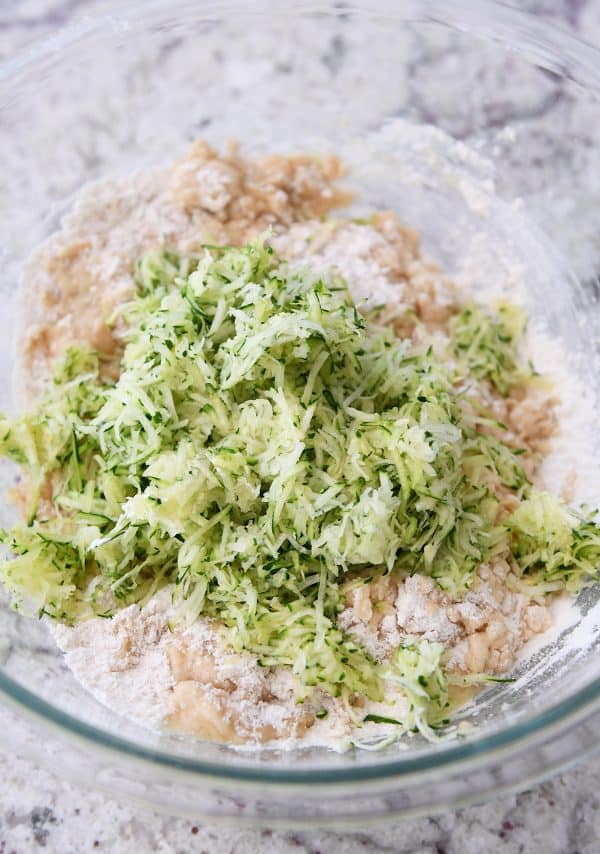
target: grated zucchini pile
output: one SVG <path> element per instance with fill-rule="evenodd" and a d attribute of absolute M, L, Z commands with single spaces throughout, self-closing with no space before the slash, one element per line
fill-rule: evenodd
<path fill-rule="evenodd" d="M 243 248 L 207 247 L 202 257 L 184 257 L 171 252 L 152 252 L 137 264 L 137 296 L 119 311 L 127 331 L 120 376 L 114 384 L 100 381 L 97 355 L 83 349 L 69 349 L 42 401 L 17 420 L 0 420 L 0 452 L 27 469 L 28 521 L 1 535 L 13 555 L 1 566 L 1 578 L 19 606 L 68 624 L 148 599 L 163 585 L 174 584 L 181 619 L 191 623 L 200 615 L 216 618 L 233 648 L 254 653 L 262 665 L 292 668 L 301 700 L 317 685 L 334 696 L 344 693 L 382 699 L 384 678 L 400 683 L 411 699 L 411 717 L 401 725 L 426 729 L 443 718 L 447 702 L 442 646 L 408 639 L 389 662 L 377 663 L 336 625 L 347 582 L 393 571 L 427 574 L 453 596 L 467 590 L 480 563 L 507 554 L 526 582 L 543 594 L 567 587 L 572 593 L 596 577 L 600 554 L 600 530 L 591 516 L 576 513 L 529 484 L 517 450 L 478 430 L 485 416 L 472 393 L 473 383 L 488 382 L 501 394 L 531 379 L 531 370 L 519 362 L 518 347 L 525 321 L 517 309 L 504 305 L 496 315 L 472 305 L 452 320 L 448 359 L 414 351 L 410 342 L 360 316 L 342 279 L 287 267 L 260 241 Z M 520 500 L 517 511 L 503 517 L 499 496 L 508 489 Z"/>

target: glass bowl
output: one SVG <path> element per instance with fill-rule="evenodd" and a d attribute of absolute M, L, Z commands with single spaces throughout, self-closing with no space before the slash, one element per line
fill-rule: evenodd
<path fill-rule="evenodd" d="M 393 207 L 423 234 L 424 247 L 452 274 L 469 282 L 525 280 L 528 306 L 567 347 L 568 357 L 595 393 L 594 344 L 600 327 L 593 274 L 593 205 L 600 201 L 600 143 L 593 129 L 600 127 L 600 53 L 572 36 L 521 12 L 489 2 L 294 2 L 204 2 L 147 2 L 73 26 L 0 68 L 0 134 L 2 139 L 0 245 L 3 263 L 0 407 L 9 413 L 16 406 L 12 379 L 19 314 L 18 287 L 22 266 L 31 250 L 53 232 L 82 184 L 172 159 L 199 135 L 221 148 L 231 136 L 240 140 L 245 151 L 330 150 L 342 153 L 351 168 L 348 178 L 360 191 L 361 208 Z M 192 817 L 275 825 L 346 825 L 407 814 L 430 813 L 523 786 L 590 753 L 600 742 L 600 669 L 597 591 L 589 590 L 579 599 L 580 618 L 556 636 L 549 648 L 518 669 L 516 684 L 493 686 L 461 715 L 476 724 L 462 738 L 431 745 L 414 739 L 405 751 L 394 745 L 380 752 L 270 751 L 243 754 L 226 747 L 151 732 L 104 709 L 75 680 L 56 651 L 45 624 L 17 616 L 4 600 L 0 615 L 0 691 L 4 706 L 1 738 L 5 745 L 75 780 L 168 812 Z M 16 472 L 2 467 L 2 487 L 11 485 Z M 10 508 L 2 505 L 2 523 L 10 521 Z"/>

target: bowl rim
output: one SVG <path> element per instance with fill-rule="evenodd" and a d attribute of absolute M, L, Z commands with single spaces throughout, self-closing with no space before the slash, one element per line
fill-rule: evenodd
<path fill-rule="evenodd" d="M 146 747 L 87 723 L 54 706 L 7 676 L 0 669 L 0 694 L 12 706 L 72 739 L 95 747 L 114 756 L 129 758 L 150 765 L 215 781 L 232 781 L 271 787 L 306 788 L 317 783 L 343 787 L 353 783 L 369 784 L 403 782 L 417 775 L 422 776 L 445 769 L 464 772 L 478 760 L 509 757 L 520 751 L 535 747 L 541 741 L 549 742 L 560 739 L 566 730 L 600 712 L 600 678 L 594 680 L 573 695 L 539 713 L 478 739 L 440 742 L 436 749 L 414 756 L 401 753 L 384 761 L 341 768 L 280 766 L 231 764 L 178 756 L 160 749 Z M 586 745 L 573 752 L 573 761 L 592 749 Z M 253 754 L 236 754 L 242 759 Z"/>
<path fill-rule="evenodd" d="M 415 774 L 461 768 L 471 762 L 489 758 L 494 754 L 510 755 L 541 738 L 558 738 L 575 723 L 600 711 L 600 678 L 595 679 L 566 699 L 481 738 L 439 745 L 441 749 L 412 757 L 405 754 L 376 763 L 332 769 L 314 766 L 307 769 L 264 765 L 233 765 L 179 756 L 154 748 L 148 748 L 80 720 L 36 695 L 0 670 L 0 693 L 4 700 L 65 734 L 121 757 L 125 755 L 132 759 L 207 779 L 306 788 L 317 783 L 338 784 L 400 781 Z M 395 11 L 386 0 L 340 3 L 335 0 L 296 0 L 293 14 L 366 15 L 400 23 L 408 21 L 440 24 L 498 44 L 505 50 L 515 52 L 545 69 L 577 84 L 596 97 L 600 94 L 600 50 L 554 23 L 517 8 L 506 6 L 496 0 L 480 0 L 475 5 L 468 0 L 409 0 L 405 9 Z M 131 29 L 130 19 L 167 11 L 163 0 L 136 0 L 64 27 L 56 34 L 34 43 L 11 59 L 0 64 L 0 85 L 4 86 L 82 38 L 108 27 L 123 32 Z M 201 17 L 207 19 L 241 7 L 247 17 L 290 12 L 286 0 L 256 0 L 249 9 L 237 0 L 210 0 L 202 6 Z M 195 0 L 179 0 L 178 7 L 198 8 Z M 520 36 L 518 48 L 507 40 L 516 33 Z M 417 17 L 409 17 L 411 8 L 421 10 Z"/>
<path fill-rule="evenodd" d="M 293 14 L 354 15 L 364 14 L 393 21 L 408 21 L 449 25 L 460 31 L 467 31 L 482 39 L 499 43 L 507 50 L 520 53 L 567 79 L 590 88 L 600 97 L 600 49 L 553 21 L 538 17 L 536 13 L 505 5 L 501 0 L 478 0 L 477 4 L 468 0 L 404 0 L 403 9 L 392 9 L 389 0 L 368 0 L 368 6 L 357 0 L 295 0 Z M 79 38 L 107 25 L 122 34 L 131 29 L 130 17 L 166 11 L 164 0 L 112 0 L 111 6 L 105 11 L 86 16 L 26 46 L 13 57 L 0 63 L 0 84 L 36 62 L 63 50 Z M 204 0 L 201 16 L 206 19 L 242 8 L 246 17 L 290 13 L 288 0 L 255 0 L 249 8 L 238 0 Z M 507 43 L 507 30 L 520 35 L 521 43 L 517 49 Z M 196 0 L 176 0 L 179 8 L 199 9 Z"/>

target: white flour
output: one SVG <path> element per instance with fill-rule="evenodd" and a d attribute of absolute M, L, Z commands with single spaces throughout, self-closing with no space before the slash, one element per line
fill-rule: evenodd
<path fill-rule="evenodd" d="M 559 342 L 540 329 L 534 327 L 528 337 L 528 347 L 534 364 L 553 381 L 559 401 L 557 434 L 551 438 L 551 452 L 544 460 L 539 474 L 541 482 L 548 489 L 565 496 L 566 500 L 576 505 L 587 503 L 597 507 L 600 497 L 600 459 L 596 451 L 597 440 L 594 435 L 599 419 L 598 405 L 585 382 L 573 373 L 572 361 Z"/>
<path fill-rule="evenodd" d="M 180 732 L 190 728 L 190 703 L 194 714 L 200 714 L 203 732 L 214 741 L 226 741 L 240 749 L 253 749 L 262 741 L 276 741 L 277 748 L 297 746 L 322 746 L 342 750 L 347 749 L 354 731 L 354 717 L 350 709 L 319 690 L 308 702 L 300 706 L 296 701 L 293 675 L 281 668 L 267 675 L 251 655 L 229 651 L 221 644 L 218 630 L 207 620 L 200 619 L 190 628 L 172 633 L 167 626 L 176 615 L 171 603 L 172 588 L 164 588 L 142 609 L 134 605 L 119 611 L 112 620 L 96 618 L 70 628 L 51 622 L 49 626 L 75 677 L 102 703 L 115 712 L 152 729 L 170 727 Z M 406 713 L 404 696 L 396 692 L 385 704 L 371 703 L 360 713 L 372 712 L 400 717 Z M 368 725 L 360 732 L 363 737 L 382 735 L 381 724 L 374 728 Z M 172 654 L 183 650 L 185 674 Z M 185 719 L 178 720 L 178 703 L 184 700 Z M 303 723 L 308 715 L 311 719 L 310 728 L 304 731 Z M 192 728 L 199 723 L 192 716 Z"/>
<path fill-rule="evenodd" d="M 321 226 L 312 222 L 295 225 L 272 241 L 274 249 L 300 265 L 305 264 L 309 258 L 311 267 L 322 274 L 335 268 L 346 281 L 357 304 L 363 303 L 369 306 L 402 304 L 405 294 L 405 288 L 401 282 L 391 282 L 388 271 L 374 258 L 374 251 L 386 248 L 383 235 L 373 229 L 351 223 L 336 227 L 332 224 Z M 318 241 L 320 231 L 325 231 L 328 240 Z"/>
<path fill-rule="evenodd" d="M 170 614 L 170 597 L 168 589 L 159 593 L 142 611 L 137 605 L 121 610 L 111 619 L 96 618 L 71 628 L 52 622 L 49 625 L 59 646 L 64 650 L 66 662 L 78 680 L 88 688 L 106 706 L 151 728 L 159 728 L 169 710 L 168 697 L 174 683 L 166 653 L 166 643 L 169 634 L 167 624 Z"/>

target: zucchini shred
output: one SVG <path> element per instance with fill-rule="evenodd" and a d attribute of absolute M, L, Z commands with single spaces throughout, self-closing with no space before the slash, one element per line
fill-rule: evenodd
<path fill-rule="evenodd" d="M 362 317 L 341 277 L 288 266 L 262 239 L 242 248 L 212 246 L 196 257 L 158 249 L 141 258 L 136 268 L 137 296 L 117 310 L 125 342 L 120 375 L 113 383 L 101 379 L 99 356 L 83 347 L 68 350 L 45 394 L 30 411 L 12 421 L 0 419 L 0 451 L 27 471 L 27 520 L 0 536 L 13 555 L 1 565 L 1 577 L 18 608 L 70 624 L 148 600 L 162 587 L 173 584 L 180 622 L 190 626 L 199 616 L 212 618 L 222 627 L 231 649 L 250 652 L 264 668 L 286 667 L 295 674 L 299 702 L 319 688 L 331 695 L 383 701 L 387 682 L 399 684 L 410 702 L 406 720 L 379 719 L 433 738 L 433 729 L 446 720 L 449 701 L 443 645 L 411 637 L 387 661 L 377 661 L 336 624 L 349 587 L 359 576 L 423 573 L 454 598 L 469 590 L 480 564 L 506 557 L 525 585 L 542 597 L 566 589 L 573 594 L 596 579 L 600 560 L 600 531 L 591 511 L 576 511 L 529 483 L 519 450 L 479 429 L 485 413 L 472 389 L 485 382 L 501 395 L 536 378 L 518 355 L 525 322 L 518 309 L 505 304 L 495 313 L 471 304 L 452 320 L 446 358 Z M 506 514 L 499 495 L 514 495 L 516 510 Z"/>

